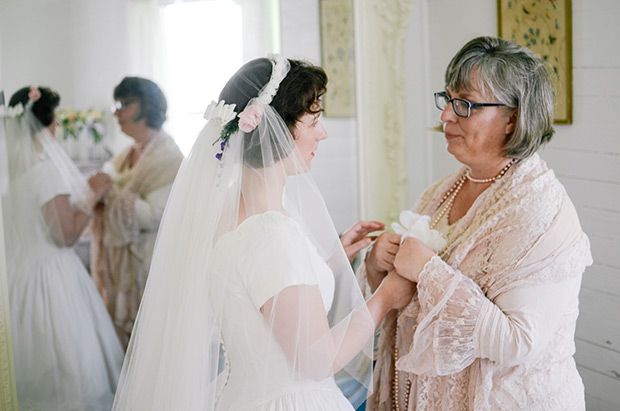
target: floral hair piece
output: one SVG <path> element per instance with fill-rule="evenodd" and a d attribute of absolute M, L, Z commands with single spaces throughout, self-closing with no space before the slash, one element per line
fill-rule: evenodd
<path fill-rule="evenodd" d="M 29 99 L 25 107 L 21 102 L 13 106 L 7 107 L 6 109 L 2 106 L 0 106 L 0 117 L 20 117 L 23 113 L 31 108 L 33 104 L 41 98 L 41 94 L 38 88 L 33 86 L 31 87 L 28 95 Z"/>
<path fill-rule="evenodd" d="M 219 138 L 213 144 L 220 142 L 220 152 L 216 154 L 216 159 L 221 160 L 225 148 L 231 135 L 238 130 L 248 133 L 254 130 L 262 120 L 264 110 L 262 106 L 270 104 L 277 92 L 280 84 L 286 76 L 288 72 L 288 62 L 286 58 L 278 54 L 271 54 L 267 57 L 273 62 L 272 72 L 269 82 L 263 87 L 257 97 L 249 102 L 241 113 L 238 114 L 238 119 L 235 121 L 228 120 L 227 122 L 223 122 L 224 126 Z M 219 101 L 218 106 L 225 102 Z M 207 116 L 207 112 L 205 112 L 205 119 Z"/>
<path fill-rule="evenodd" d="M 238 121 L 233 121 L 236 117 L 236 113 L 234 112 L 235 104 L 225 104 L 225 100 L 222 100 L 217 103 L 213 100 L 206 109 L 203 117 L 208 121 L 217 121 L 223 125 L 223 129 L 218 139 L 212 144 L 215 144 L 221 140 L 220 146 L 221 152 L 215 155 L 217 159 L 221 160 L 224 149 L 230 137 L 238 128 Z"/>

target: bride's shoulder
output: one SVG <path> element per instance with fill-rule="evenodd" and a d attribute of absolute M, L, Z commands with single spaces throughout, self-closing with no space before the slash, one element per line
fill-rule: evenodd
<path fill-rule="evenodd" d="M 261 237 L 263 236 L 294 235 L 302 235 L 303 233 L 298 223 L 290 217 L 278 211 L 271 210 L 266 212 L 254 215 L 249 217 L 240 224 L 236 232 L 240 235 L 245 235 Z"/>

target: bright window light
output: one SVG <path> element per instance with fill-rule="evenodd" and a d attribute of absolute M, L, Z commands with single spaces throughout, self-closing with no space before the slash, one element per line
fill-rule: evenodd
<path fill-rule="evenodd" d="M 242 15 L 240 6 L 232 0 L 207 0 L 184 3 L 176 3 L 163 8 L 163 20 L 166 46 L 168 117 L 165 127 L 178 144 L 182 152 L 187 155 L 205 122 L 203 114 L 208 104 L 213 100 L 217 101 L 219 93 L 227 81 L 242 64 L 243 54 L 242 31 Z"/>

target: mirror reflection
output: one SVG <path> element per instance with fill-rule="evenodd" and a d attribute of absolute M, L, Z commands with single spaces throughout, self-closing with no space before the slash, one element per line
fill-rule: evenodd
<path fill-rule="evenodd" d="M 0 18 L 0 85 L 5 97 L 6 148 L 0 151 L 4 183 L 2 197 L 8 289 L 17 391 L 20 409 L 110 410 L 124 354 L 145 284 L 159 222 L 176 172 L 204 123 L 203 110 L 244 60 L 276 51 L 273 26 L 277 1 L 242 2 L 230 0 L 211 0 L 182 2 L 137 0 L 83 1 L 43 0 L 28 2 L 10 0 L 3 2 Z"/>

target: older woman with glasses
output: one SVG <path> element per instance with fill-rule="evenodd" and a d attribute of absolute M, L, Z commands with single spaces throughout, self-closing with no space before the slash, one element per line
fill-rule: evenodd
<path fill-rule="evenodd" d="M 122 131 L 134 140 L 133 144 L 105 164 L 103 170 L 111 176 L 113 185 L 95 211 L 92 224 L 93 238 L 91 245 L 91 271 L 98 288 L 111 315 L 122 343 L 127 345 L 144 289 L 159 224 L 174 179 L 180 166 L 183 156 L 173 139 L 161 129 L 166 118 L 167 104 L 164 94 L 155 83 L 147 79 L 136 77 L 125 77 L 114 90 L 115 103 L 112 108 Z"/>
<path fill-rule="evenodd" d="M 386 317 L 382 326 L 375 377 L 375 392 L 368 400 L 369 410 L 457 410 L 585 410 L 583 385 L 574 361 L 574 334 L 578 311 L 578 295 L 583 271 L 591 262 L 589 241 L 580 226 L 577 214 L 564 188 L 536 152 L 553 134 L 554 91 L 548 69 L 543 60 L 526 48 L 498 38 L 481 37 L 468 42 L 452 59 L 445 73 L 445 90 L 435 94 L 435 105 L 440 109 L 447 149 L 464 167 L 427 188 L 412 210 L 428 218 L 429 228 L 439 231 L 446 243 L 437 253 L 419 239 L 387 233 L 380 236 L 367 256 L 364 272 L 372 290 L 388 272 L 394 271 L 416 284 L 417 291 L 407 307 Z"/>

